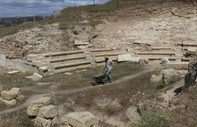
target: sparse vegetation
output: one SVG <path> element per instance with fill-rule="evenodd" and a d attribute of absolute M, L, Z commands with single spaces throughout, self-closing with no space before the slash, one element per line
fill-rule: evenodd
<path fill-rule="evenodd" d="M 113 115 L 118 112 L 117 108 L 112 105 L 107 105 L 106 107 L 105 105 L 104 111 L 106 114 L 110 116 Z"/>
<path fill-rule="evenodd" d="M 73 23 L 74 21 L 74 24 L 79 24 L 90 25 L 94 26 L 100 22 L 101 21 L 91 21 L 88 23 L 82 23 L 80 22 L 84 20 L 79 16 L 80 12 L 93 13 L 95 14 L 93 15 L 97 15 L 98 12 L 104 12 L 106 13 L 111 12 L 115 10 L 132 6 L 139 4 L 146 4 L 152 2 L 162 2 L 173 1 L 171 0 L 143 0 L 135 1 L 137 0 L 125 1 L 121 1 L 117 6 L 117 0 L 112 0 L 106 4 L 96 5 L 80 6 L 76 8 L 74 7 L 69 7 L 65 9 L 62 10 L 59 15 L 55 16 L 56 17 L 47 18 L 41 21 L 35 22 L 37 23 L 31 22 L 23 23 L 23 24 L 6 27 L 4 26 L 0 26 L 0 31 L 4 31 L 2 32 L 0 32 L 0 37 L 2 37 L 16 33 L 20 30 L 23 30 L 32 28 L 38 25 L 43 25 L 55 23 L 60 23 L 60 29 L 64 30 L 67 29 L 67 24 Z"/>
<path fill-rule="evenodd" d="M 143 112 L 143 118 L 139 123 L 139 127 L 167 127 L 169 126 L 167 121 L 166 118 L 166 114 L 160 109 L 147 109 L 147 110 Z"/>
<path fill-rule="evenodd" d="M 2 85 L 4 89 L 8 89 L 12 87 L 17 87 L 30 86 L 34 84 L 35 82 L 31 80 L 24 78 L 29 74 L 23 73 L 18 73 L 16 74 L 11 74 L 13 75 L 5 74 L 1 74 L 0 79 L 0 84 Z"/>
<path fill-rule="evenodd" d="M 156 82 L 152 82 L 148 81 L 148 83 L 146 85 L 152 88 L 157 90 L 165 87 L 164 83 L 163 82 L 163 81 Z"/>
<path fill-rule="evenodd" d="M 84 83 L 88 81 L 92 80 L 92 77 L 94 74 L 104 72 L 104 66 L 100 66 L 102 67 L 92 68 L 88 69 L 88 71 L 82 73 L 84 74 L 82 75 L 79 73 L 74 74 L 70 76 L 68 76 L 64 74 L 56 74 L 52 76 L 49 76 L 43 79 L 42 82 L 61 82 L 61 83 L 66 85 L 67 84 L 72 84 L 72 85 L 80 83 Z M 120 63 L 115 65 L 113 70 L 111 74 L 112 78 L 115 80 L 119 78 L 124 77 L 124 76 L 133 74 L 141 70 L 143 70 L 139 64 L 125 63 Z M 72 80 L 72 79 L 76 79 L 77 80 Z"/>

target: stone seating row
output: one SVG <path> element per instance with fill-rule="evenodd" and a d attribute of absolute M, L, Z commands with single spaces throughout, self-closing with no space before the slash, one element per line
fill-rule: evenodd
<path fill-rule="evenodd" d="M 52 53 L 38 54 L 28 55 L 28 59 L 27 59 L 29 63 L 32 63 L 32 65 L 38 67 L 42 72 L 46 72 L 51 74 L 58 73 L 80 69 L 88 68 L 95 64 L 96 66 L 103 65 L 104 61 L 104 56 L 107 55 L 114 60 L 117 60 L 117 57 L 119 53 L 113 51 L 115 50 L 112 49 L 92 49 L 88 51 L 77 50 L 77 51 L 58 52 Z M 99 61 L 97 59 L 103 59 Z M 99 64 L 96 63 L 98 62 Z"/>

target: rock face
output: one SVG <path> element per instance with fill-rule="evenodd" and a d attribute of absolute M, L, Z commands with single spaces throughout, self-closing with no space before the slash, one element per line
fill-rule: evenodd
<path fill-rule="evenodd" d="M 195 84 L 195 81 L 197 77 L 197 58 L 192 59 L 189 63 L 188 67 L 188 71 L 186 75 L 185 76 L 185 81 L 184 88 L 188 88 L 190 86 Z"/>
<path fill-rule="evenodd" d="M 141 121 L 141 116 L 138 114 L 137 109 L 136 107 L 130 107 L 129 109 L 128 107 L 126 114 L 132 125 L 133 124 L 137 124 L 140 119 Z"/>
<path fill-rule="evenodd" d="M 39 111 L 38 116 L 41 117 L 48 119 L 54 118 L 54 117 L 58 115 L 58 111 L 57 107 L 52 105 L 47 105 L 49 106 L 45 106 L 39 109 Z"/>
<path fill-rule="evenodd" d="M 29 106 L 28 106 L 27 110 L 27 114 L 30 116 L 37 116 L 40 108 L 44 106 L 49 105 L 51 103 L 51 99 L 47 97 L 42 97 L 36 100 L 33 100 Z"/>
<path fill-rule="evenodd" d="M 183 76 L 188 72 L 185 70 L 176 70 L 171 68 L 171 69 L 162 70 L 161 74 L 162 72 L 162 77 L 164 84 L 169 84 L 171 81 L 181 77 L 185 77 Z"/>
<path fill-rule="evenodd" d="M 19 88 L 13 88 L 9 91 L 2 91 L 1 94 L 2 99 L 9 100 L 16 99 L 17 97 L 20 93 L 21 89 Z"/>
<path fill-rule="evenodd" d="M 62 123 L 73 126 L 74 127 L 91 127 L 97 124 L 98 122 L 98 121 L 95 117 L 94 115 L 89 112 L 77 112 L 73 113 L 70 113 L 64 116 L 62 120 Z"/>

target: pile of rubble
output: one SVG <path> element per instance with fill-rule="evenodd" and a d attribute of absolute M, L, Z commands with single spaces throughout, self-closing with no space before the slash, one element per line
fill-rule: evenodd
<path fill-rule="evenodd" d="M 30 118 L 32 118 L 32 122 L 33 121 L 35 126 L 49 127 L 57 125 L 60 125 L 68 127 L 98 127 L 97 125 L 98 121 L 95 117 L 94 115 L 89 112 L 78 112 L 70 113 L 66 115 L 61 117 L 58 112 L 58 107 L 51 104 L 51 99 L 48 97 L 41 97 L 41 98 L 34 100 L 31 102 L 27 109 L 27 113 Z"/>
<path fill-rule="evenodd" d="M 50 127 L 53 123 L 53 122 L 58 115 L 58 110 L 56 106 L 52 105 L 51 104 L 51 99 L 48 97 L 42 97 L 36 100 L 33 100 L 30 105 L 29 105 L 27 109 L 27 113 L 29 117 L 34 118 L 33 120 L 36 127 L 37 126 Z"/>
<path fill-rule="evenodd" d="M 12 106 L 16 105 L 17 101 L 20 101 L 24 99 L 24 97 L 25 96 L 21 95 L 21 89 L 19 88 L 12 88 L 12 89 L 8 91 L 4 90 L 1 92 L 0 102 L 1 102 L 7 106 Z"/>

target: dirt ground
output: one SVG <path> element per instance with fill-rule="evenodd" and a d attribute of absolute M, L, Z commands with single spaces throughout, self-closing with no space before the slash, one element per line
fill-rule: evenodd
<path fill-rule="evenodd" d="M 100 120 L 99 125 L 102 127 L 132 127 L 126 115 L 126 112 L 129 107 L 134 106 L 142 102 L 151 102 L 153 107 L 160 107 L 159 111 L 150 107 L 151 113 L 146 115 L 145 119 L 139 122 L 139 127 L 197 127 L 197 102 L 197 87 L 193 86 L 179 95 L 170 100 L 168 104 L 172 106 L 171 108 L 164 108 L 159 106 L 164 102 L 160 98 L 162 93 L 167 93 L 174 90 L 174 86 L 184 84 L 183 79 L 176 83 L 165 86 L 160 82 L 156 83 L 149 82 L 150 77 L 158 71 L 150 70 L 149 68 L 145 68 L 137 64 L 123 63 L 117 65 L 113 71 L 111 76 L 114 78 L 114 82 L 110 84 L 95 86 L 91 86 L 92 75 L 103 71 L 103 67 L 99 68 L 88 69 L 86 72 L 76 72 L 70 76 L 63 74 L 59 74 L 47 77 L 38 82 L 31 81 L 24 78 L 27 74 L 23 74 L 21 73 L 13 75 L 3 74 L 0 75 L 0 84 L 4 89 L 8 89 L 12 87 L 18 87 L 22 88 L 22 94 L 25 95 L 25 100 L 17 103 L 16 107 L 7 107 L 3 105 L 0 105 L 0 127 L 33 127 L 31 120 L 28 117 L 26 113 L 26 108 L 33 99 L 44 96 L 50 96 L 54 105 L 58 106 L 60 117 L 70 112 L 77 111 L 90 111 Z M 20 40 L 25 40 L 24 45 L 20 45 L 24 48 L 18 47 L 21 49 L 27 49 L 32 52 L 36 48 L 35 52 L 47 51 L 48 47 L 44 44 L 47 42 L 49 47 L 54 47 L 50 50 L 56 51 L 71 48 L 74 39 L 86 39 L 90 40 L 94 47 L 112 47 L 116 48 L 133 46 L 131 45 L 136 42 L 145 43 L 151 43 L 155 45 L 165 45 L 172 46 L 178 42 L 191 41 L 196 41 L 197 19 L 196 8 L 196 4 L 177 2 L 173 3 L 141 5 L 127 8 L 107 13 L 98 13 L 96 18 L 103 22 L 94 28 L 89 26 L 83 31 L 77 35 L 72 32 L 73 28 L 63 32 L 70 34 L 70 38 L 68 39 L 59 28 L 58 24 L 53 24 L 56 26 L 37 27 L 30 30 L 23 31 L 13 35 L 0 39 L 3 43 L 8 38 L 16 39 L 18 43 L 23 41 Z M 35 46 L 32 41 L 36 40 L 37 44 Z M 1 72 L 5 72 L 8 70 L 0 69 Z M 57 45 L 52 43 L 52 41 L 57 42 Z M 46 29 L 50 29 L 47 35 Z M 54 30 L 57 34 L 53 35 Z M 66 37 L 67 41 L 63 41 Z"/>
<path fill-rule="evenodd" d="M 89 69 L 85 72 L 76 72 L 72 75 L 68 76 L 64 74 L 60 74 L 48 77 L 38 82 L 33 82 L 32 85 L 28 86 L 25 84 L 21 85 L 22 90 L 22 94 L 24 94 L 26 98 L 23 102 L 19 102 L 15 107 L 0 107 L 0 114 L 1 118 L 0 127 L 11 127 L 14 125 L 17 127 L 33 127 L 32 123 L 28 117 L 26 113 L 26 108 L 31 100 L 43 96 L 50 96 L 54 105 L 58 106 L 59 114 L 61 116 L 63 116 L 70 112 L 79 111 L 88 111 L 93 113 L 99 120 L 99 125 L 102 127 L 131 127 L 131 126 L 127 117 L 126 114 L 127 109 L 132 106 L 136 106 L 142 102 L 156 102 L 153 106 L 157 106 L 162 102 L 159 98 L 163 92 L 174 89 L 173 86 L 179 86 L 184 84 L 182 80 L 176 84 L 172 84 L 169 86 L 159 88 L 157 84 L 152 83 L 149 81 L 151 76 L 156 73 L 158 73 L 151 69 L 144 68 L 137 64 L 124 63 L 122 64 L 117 64 L 112 74 L 114 80 L 112 84 L 108 84 L 96 86 L 91 85 L 92 78 L 90 77 L 94 74 L 102 71 L 102 66 L 101 68 Z M 196 122 L 196 103 L 197 98 L 196 94 L 196 86 L 195 86 L 177 96 L 172 100 L 170 100 L 174 108 L 162 108 L 160 109 L 166 113 L 165 119 L 163 119 L 156 124 L 163 127 L 167 126 L 178 127 L 181 126 L 185 127 L 189 127 L 187 126 L 195 127 L 197 123 Z M 139 124 L 139 126 L 148 127 L 148 125 Z M 164 124 L 161 122 L 165 120 L 169 124 Z M 76 79 L 79 81 L 74 81 L 71 79 Z M 115 74 L 120 71 L 119 75 Z M 147 116 L 150 117 L 155 117 L 153 116 Z M 22 81 L 23 83 L 27 81 Z M 184 123 L 182 122 L 184 119 Z"/>

